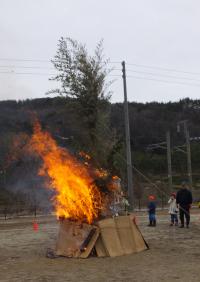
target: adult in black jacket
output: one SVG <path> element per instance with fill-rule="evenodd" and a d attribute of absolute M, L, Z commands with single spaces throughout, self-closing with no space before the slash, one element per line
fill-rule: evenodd
<path fill-rule="evenodd" d="M 187 188 L 187 184 L 184 182 L 183 181 L 181 189 L 177 192 L 176 199 L 176 201 L 179 206 L 179 210 L 181 225 L 180 227 L 183 228 L 184 226 L 184 216 L 186 220 L 186 225 L 187 229 L 189 227 L 190 219 L 190 209 L 193 199 L 192 200 L 192 195 L 191 191 Z"/>

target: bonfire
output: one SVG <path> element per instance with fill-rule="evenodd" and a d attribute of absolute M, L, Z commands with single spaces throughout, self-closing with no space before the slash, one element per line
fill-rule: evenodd
<path fill-rule="evenodd" d="M 127 215 L 126 207 L 129 205 L 121 189 L 120 180 L 117 176 L 110 177 L 107 171 L 100 169 L 96 169 L 89 165 L 90 156 L 81 151 L 79 154 L 85 161 L 81 162 L 68 151 L 64 148 L 59 147 L 49 132 L 42 130 L 40 123 L 37 120 L 34 125 L 34 129 L 29 148 L 40 156 L 42 163 L 38 173 L 46 179 L 46 186 L 50 189 L 54 191 L 52 199 L 57 218 L 60 224 L 58 236 L 55 251 L 55 256 L 78 257 L 85 258 L 92 254 L 99 256 L 114 256 L 133 253 L 143 250 L 147 248 L 146 244 L 138 228 L 135 224 L 133 215 Z M 102 182 L 104 187 L 102 188 Z"/>

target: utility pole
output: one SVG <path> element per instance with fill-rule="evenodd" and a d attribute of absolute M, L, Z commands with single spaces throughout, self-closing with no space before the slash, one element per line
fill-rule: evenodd
<path fill-rule="evenodd" d="M 192 171 L 191 160 L 191 156 L 190 139 L 189 132 L 187 122 L 187 120 L 183 120 L 183 121 L 178 122 L 177 127 L 177 131 L 180 132 L 180 124 L 183 124 L 184 128 L 184 132 L 186 140 L 186 146 L 187 162 L 187 167 L 189 182 L 191 191 L 192 189 Z"/>
<path fill-rule="evenodd" d="M 167 151 L 167 157 L 168 173 L 168 181 L 169 191 L 172 192 L 172 184 L 173 186 L 172 179 L 172 169 L 171 152 L 171 146 L 170 135 L 170 131 L 167 131 L 166 134 L 166 142 L 163 142 L 154 144 L 150 144 L 148 147 L 149 150 L 160 149 L 158 148 L 163 149 Z"/>
<path fill-rule="evenodd" d="M 169 189 L 171 193 L 172 191 L 172 171 L 171 156 L 171 152 L 170 131 L 167 131 L 166 135 L 167 147 L 167 155 L 168 171 L 168 177 Z"/>
<path fill-rule="evenodd" d="M 126 153 L 127 169 L 127 173 L 128 191 L 128 195 L 131 208 L 133 209 L 134 194 L 133 193 L 133 187 L 132 168 L 131 152 L 130 137 L 129 118 L 128 108 L 127 95 L 126 77 L 126 73 L 125 62 L 124 60 L 122 63 L 122 71 L 123 75 L 122 76 L 123 80 L 124 98 L 124 106 L 125 122 L 125 126 L 126 144 Z"/>
<path fill-rule="evenodd" d="M 187 156 L 187 162 L 188 174 L 189 182 L 191 190 L 192 190 L 192 172 L 191 159 L 191 155 L 190 140 L 189 132 L 187 124 L 187 121 L 185 121 L 184 124 L 184 129 L 186 140 Z"/>

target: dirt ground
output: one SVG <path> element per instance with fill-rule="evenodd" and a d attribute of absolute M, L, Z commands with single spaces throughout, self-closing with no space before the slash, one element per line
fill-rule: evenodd
<path fill-rule="evenodd" d="M 58 224 L 53 217 L 42 217 L 38 218 L 39 228 L 37 232 L 33 231 L 32 218 L 25 217 L 21 218 L 5 220 L 0 220 L 0 281 L 15 281 L 19 282 L 28 281 L 47 282 L 56 281 L 70 281 L 75 282 L 82 281 L 107 282 L 116 281 L 155 282 L 184 281 L 191 282 L 200 281 L 199 263 L 200 257 L 200 211 L 193 211 L 190 229 L 181 229 L 177 227 L 169 227 L 168 217 L 167 212 L 161 213 L 158 217 L 158 224 L 156 228 L 151 227 L 147 227 L 147 216 L 144 214 L 137 214 L 139 226 L 150 248 L 149 250 L 136 254 L 113 258 L 96 258 L 92 257 L 88 259 L 70 259 L 64 258 L 50 259 L 45 257 L 46 249 L 54 246 L 58 230 Z"/>

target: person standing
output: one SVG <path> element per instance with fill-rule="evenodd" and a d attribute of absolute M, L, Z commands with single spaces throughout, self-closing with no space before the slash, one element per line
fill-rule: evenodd
<path fill-rule="evenodd" d="M 178 215 L 177 217 L 178 210 L 176 200 L 176 193 L 171 193 L 171 196 L 168 202 L 169 206 L 169 213 L 171 217 L 171 222 L 170 226 L 174 226 L 173 225 L 177 226 L 178 224 Z"/>
<path fill-rule="evenodd" d="M 192 200 L 192 195 L 191 191 L 187 188 L 187 186 L 186 182 L 183 182 L 181 188 L 177 193 L 176 198 L 176 203 L 177 203 L 179 207 L 179 211 L 181 224 L 180 228 L 184 228 L 184 216 L 186 220 L 186 227 L 189 228 L 190 218 L 190 210 L 193 199 Z"/>
<path fill-rule="evenodd" d="M 149 199 L 148 206 L 149 221 L 149 225 L 147 226 L 151 226 L 155 227 L 156 225 L 156 210 L 155 197 L 154 195 L 150 195 L 148 199 Z"/>

